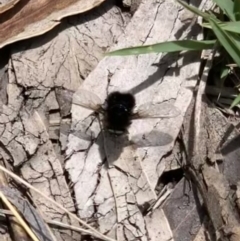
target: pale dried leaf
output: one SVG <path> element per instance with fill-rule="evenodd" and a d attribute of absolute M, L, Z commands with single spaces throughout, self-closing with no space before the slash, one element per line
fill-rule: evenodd
<path fill-rule="evenodd" d="M 143 206 L 157 199 L 155 188 L 165 167 L 162 157 L 171 151 L 183 121 L 183 117 L 192 97 L 192 91 L 185 87 L 195 86 L 195 79 L 190 79 L 198 73 L 198 64 L 194 56 L 188 55 L 179 57 L 175 55 L 161 55 L 154 54 L 149 55 L 126 57 L 113 57 L 103 59 L 85 81 L 81 87 L 98 95 L 103 101 L 111 91 L 130 91 L 135 95 L 138 106 L 150 101 L 158 103 L 170 100 L 181 112 L 179 116 L 169 119 L 158 119 L 134 120 L 130 128 L 128 137 L 115 138 L 104 131 L 99 137 L 100 129 L 92 129 L 98 137 L 95 143 L 90 142 L 83 144 L 83 140 L 69 138 L 67 153 L 71 153 L 76 150 L 76 145 L 86 147 L 84 154 L 83 149 L 68 159 L 67 165 L 72 182 L 73 180 L 79 215 L 90 220 L 93 215 L 99 217 L 95 222 L 111 237 L 121 240 L 144 240 L 155 238 L 154 231 L 148 232 L 145 217 L 142 212 Z M 173 39 L 176 33 L 182 25 L 177 20 L 179 10 L 174 1 L 164 1 L 160 3 L 154 3 L 147 1 L 143 1 L 124 33 L 119 39 L 118 43 L 113 49 L 141 44 L 149 44 Z M 140 133 L 150 133 L 152 132 L 163 132 L 172 137 L 165 147 L 153 146 L 137 149 L 129 145 L 132 138 Z M 72 109 L 73 123 L 79 122 L 84 123 L 90 112 L 79 106 L 74 105 Z M 162 58 L 169 63 L 158 68 L 156 64 Z M 104 138 L 104 145 L 102 148 L 100 138 Z M 92 206 L 102 200 L 101 205 Z M 102 181 L 108 187 L 104 190 Z M 74 171 L 78 162 L 78 172 Z M 106 207 L 107 211 L 103 212 L 102 207 Z M 180 74 L 175 77 L 175 71 Z M 72 128 L 77 131 L 75 124 Z M 151 237 L 146 235 L 151 232 Z M 170 73 L 166 70 L 170 67 Z"/>
<path fill-rule="evenodd" d="M 0 4 L 0 14 L 1 14 L 9 10 L 15 6 L 20 0 L 11 0 L 7 1 L 1 1 Z"/>
<path fill-rule="evenodd" d="M 82 0 L 78 1 L 74 0 L 70 1 L 66 1 L 62 0 L 61 2 L 51 1 L 41 1 L 31 0 L 29 1 L 19 1 L 16 5 L 16 1 L 8 3 L 11 6 L 8 6 L 8 11 L 4 13 L 5 9 L 2 10 L 1 20 L 0 29 L 1 29 L 0 36 L 0 48 L 20 40 L 31 38 L 36 36 L 41 35 L 47 32 L 59 24 L 63 18 L 85 12 L 101 4 L 105 0 Z M 12 31 L 8 31 L 9 28 Z"/>

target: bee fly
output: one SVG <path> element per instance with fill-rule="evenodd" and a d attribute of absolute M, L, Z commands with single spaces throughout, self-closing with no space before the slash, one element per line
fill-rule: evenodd
<path fill-rule="evenodd" d="M 150 118 L 170 118 L 178 116 L 180 112 L 176 107 L 171 104 L 165 102 L 159 103 L 155 103 L 149 102 L 145 104 L 141 105 L 134 111 L 135 105 L 135 100 L 134 96 L 130 93 L 113 92 L 109 94 L 104 103 L 102 103 L 101 99 L 96 95 L 86 90 L 80 89 L 74 94 L 70 91 L 65 91 L 64 98 L 70 99 L 73 94 L 72 103 L 94 111 L 103 115 L 103 120 L 104 128 L 110 132 L 116 135 L 120 135 L 127 132 L 128 127 L 131 125 L 131 120 L 137 119 Z"/>
<path fill-rule="evenodd" d="M 135 100 L 134 96 L 129 93 L 112 92 L 107 98 L 105 104 L 105 116 L 104 120 L 106 128 L 108 131 L 117 135 L 124 134 L 122 133 L 126 132 L 131 123 L 131 118 L 133 114 L 133 109 L 135 106 Z"/>

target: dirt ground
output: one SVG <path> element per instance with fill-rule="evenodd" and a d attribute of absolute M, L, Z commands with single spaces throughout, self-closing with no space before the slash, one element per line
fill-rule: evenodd
<path fill-rule="evenodd" d="M 123 57 L 104 57 L 105 52 L 127 47 L 150 44 L 183 38 L 202 39 L 202 33 L 195 16 L 185 10 L 173 0 L 165 1 L 124 1 L 122 5 L 117 1 L 88 0 L 72 1 L 32 1 L 14 0 L 0 5 L 0 87 L 1 110 L 0 115 L 1 198 L 6 197 L 24 219 L 38 240 L 61 240 L 65 241 L 82 240 L 149 240 L 154 241 L 240 240 L 238 209 L 239 143 L 238 129 L 210 102 L 204 92 L 208 75 L 212 62 L 212 51 L 182 53 L 160 54 L 153 53 L 144 55 Z M 96 94 L 103 104 L 108 94 L 116 90 L 130 92 L 135 95 L 137 107 L 148 102 L 155 103 L 165 102 L 175 106 L 181 112 L 172 118 L 161 118 L 133 120 L 127 135 L 117 138 L 102 129 L 102 123 L 91 111 L 76 104 L 80 97 L 94 105 L 98 100 L 82 95 L 82 89 Z M 4 201 L 0 213 L 0 240 L 31 240 L 19 223 L 9 206 Z M 209 6 L 210 1 L 191 0 L 190 4 L 206 10 Z M 205 62 L 203 70 L 199 70 L 204 58 Z M 5 173 L 4 167 L 15 174 Z M 27 182 L 20 181 L 14 174 Z"/>

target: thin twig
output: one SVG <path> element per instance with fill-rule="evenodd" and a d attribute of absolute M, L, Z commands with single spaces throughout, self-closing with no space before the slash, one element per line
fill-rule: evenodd
<path fill-rule="evenodd" d="M 23 184 L 30 189 L 31 189 L 42 196 L 56 206 L 65 212 L 71 217 L 76 220 L 84 226 L 86 227 L 93 232 L 92 235 L 103 240 L 110 241 L 117 241 L 104 235 L 89 225 L 79 218 L 74 214 L 70 212 L 65 208 L 61 205 L 41 192 L 30 184 L 25 181 L 24 180 L 1 165 L 0 166 L 0 170 L 1 170 L 6 173 L 14 179 Z"/>
<path fill-rule="evenodd" d="M 56 226 L 72 230 L 73 231 L 74 231 L 87 234 L 94 236 L 93 232 L 89 230 L 84 229 L 76 226 L 67 224 L 62 222 L 51 220 L 44 218 L 43 218 L 46 223 L 53 226 Z M 6 215 L 13 216 L 13 213 L 11 211 L 4 209 L 0 209 L 0 216 L 5 217 Z"/>
<path fill-rule="evenodd" d="M 37 237 L 28 226 L 27 224 L 19 214 L 16 210 L 14 206 L 10 203 L 4 194 L 0 191 L 0 197 L 4 203 L 9 209 L 16 218 L 18 221 L 28 234 L 33 240 L 34 241 L 39 241 L 39 239 Z"/>

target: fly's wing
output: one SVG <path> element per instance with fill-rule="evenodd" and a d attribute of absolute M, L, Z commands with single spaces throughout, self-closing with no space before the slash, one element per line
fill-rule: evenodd
<path fill-rule="evenodd" d="M 62 117 L 67 116 L 71 113 L 72 98 L 73 92 L 68 90 L 66 90 L 62 88 L 56 88 L 55 91 L 56 96 L 58 104 L 59 104 L 60 112 Z"/>
<path fill-rule="evenodd" d="M 73 96 L 73 104 L 79 105 L 85 108 L 91 109 L 92 110 L 97 111 L 101 108 L 102 104 L 102 102 L 100 98 L 95 94 L 89 91 L 82 89 L 78 90 L 77 91 Z"/>
<path fill-rule="evenodd" d="M 170 118 L 178 116 L 181 113 L 180 110 L 173 105 L 169 103 L 164 102 L 160 103 L 155 103 L 149 102 L 142 105 L 140 105 L 136 112 L 133 115 L 133 119 L 150 118 Z"/>
<path fill-rule="evenodd" d="M 101 107 L 102 103 L 101 99 L 98 96 L 91 92 L 83 89 L 80 89 L 75 92 L 70 90 L 64 90 L 64 97 L 67 101 L 71 101 L 71 103 L 78 105 L 91 110 L 95 111 L 99 111 Z"/>

